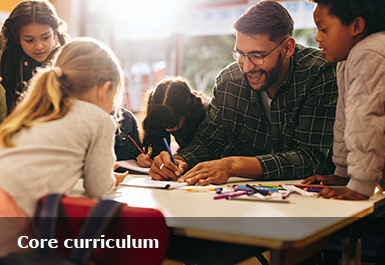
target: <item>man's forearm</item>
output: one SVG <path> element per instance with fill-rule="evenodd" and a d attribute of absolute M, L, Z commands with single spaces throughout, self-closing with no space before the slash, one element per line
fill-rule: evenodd
<path fill-rule="evenodd" d="M 229 159 L 231 163 L 230 176 L 245 177 L 243 178 L 259 179 L 263 177 L 263 172 L 262 168 L 258 159 L 254 157 L 243 157 L 233 156 L 235 157 L 231 157 L 223 158 L 224 159 Z"/>

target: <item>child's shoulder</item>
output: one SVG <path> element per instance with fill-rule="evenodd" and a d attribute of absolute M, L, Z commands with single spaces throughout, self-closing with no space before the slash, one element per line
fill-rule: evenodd
<path fill-rule="evenodd" d="M 352 54 L 357 53 L 361 51 L 367 51 L 369 50 L 374 51 L 380 54 L 385 55 L 385 31 L 379 31 L 381 32 L 374 33 L 369 35 L 360 41 L 352 48 L 351 52 Z"/>
<path fill-rule="evenodd" d="M 81 120 L 84 119 L 95 122 L 97 121 L 111 119 L 109 114 L 107 113 L 102 109 L 94 104 L 81 100 L 75 99 L 74 98 L 70 113 L 68 114 L 73 116 L 72 118 Z"/>
<path fill-rule="evenodd" d="M 83 109 L 84 111 L 88 111 L 97 112 L 106 113 L 106 112 L 96 105 L 92 103 L 82 100 L 77 99 L 73 99 L 73 106 L 74 108 Z"/>

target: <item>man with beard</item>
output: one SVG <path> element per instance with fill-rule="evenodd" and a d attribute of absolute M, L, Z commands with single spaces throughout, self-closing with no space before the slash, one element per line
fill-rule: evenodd
<path fill-rule="evenodd" d="M 334 64 L 327 62 L 317 49 L 297 45 L 292 37 L 293 29 L 293 21 L 287 10 L 277 2 L 264 0 L 251 7 L 238 19 L 234 25 L 236 39 L 235 48 L 232 54 L 236 61 L 221 71 L 217 77 L 213 92 L 213 98 L 209 106 L 206 119 L 199 126 L 192 143 L 187 147 L 179 151 L 175 158 L 178 167 L 173 164 L 168 153 L 163 152 L 155 158 L 150 171 L 151 177 L 156 180 L 177 179 L 180 173 L 186 173 L 177 181 L 186 181 L 189 185 L 198 182 L 204 185 L 225 183 L 230 176 L 234 176 L 265 180 L 288 179 L 300 179 L 318 174 L 325 175 L 333 173 L 334 166 L 331 160 L 331 147 L 333 139 L 333 130 L 334 116 L 337 99 L 337 88 Z"/>

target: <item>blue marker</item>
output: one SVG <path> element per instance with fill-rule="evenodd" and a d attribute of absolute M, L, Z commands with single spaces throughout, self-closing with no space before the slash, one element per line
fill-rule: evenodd
<path fill-rule="evenodd" d="M 278 190 L 278 188 L 270 187 L 266 187 L 254 186 L 255 188 L 259 190 L 266 191 L 277 192 Z M 252 189 L 246 186 L 242 185 L 232 185 L 233 188 L 237 188 L 239 190 L 252 190 Z"/>
<path fill-rule="evenodd" d="M 173 163 L 174 163 L 174 165 L 178 167 L 176 162 L 173 156 L 170 148 L 166 139 L 167 138 L 163 138 L 163 141 L 169 154 L 171 158 Z M 181 173 L 179 176 L 180 177 L 182 177 Z"/>

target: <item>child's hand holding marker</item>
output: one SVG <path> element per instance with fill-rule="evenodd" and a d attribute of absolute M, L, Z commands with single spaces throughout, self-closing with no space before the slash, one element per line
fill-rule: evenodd
<path fill-rule="evenodd" d="M 148 168 L 151 167 L 151 166 L 153 162 L 149 154 L 144 154 L 142 153 L 138 155 L 136 159 L 139 166 L 142 167 Z"/>
<path fill-rule="evenodd" d="M 154 158 L 154 162 L 149 170 L 149 174 L 153 179 L 158 180 L 176 180 L 181 177 L 181 173 L 183 173 L 187 168 L 187 164 L 181 159 L 175 160 L 170 148 L 165 138 L 163 138 L 167 151 L 162 151 L 158 156 Z"/>

